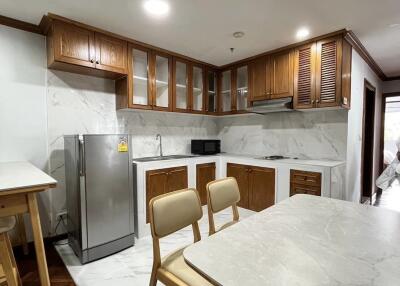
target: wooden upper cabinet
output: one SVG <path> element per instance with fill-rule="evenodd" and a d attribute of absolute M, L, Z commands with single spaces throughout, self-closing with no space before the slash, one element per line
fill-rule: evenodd
<path fill-rule="evenodd" d="M 190 78 L 190 72 L 191 68 L 189 63 L 187 61 L 175 58 L 173 58 L 173 92 L 172 90 L 173 98 L 173 111 L 186 112 L 190 110 L 189 99 L 190 81 L 189 76 Z"/>
<path fill-rule="evenodd" d="M 60 70 L 102 77 L 106 77 L 116 79 L 128 74 L 128 62 L 127 43 L 126 41 L 111 37 L 77 25 L 57 20 L 52 20 L 47 36 L 48 67 Z"/>
<path fill-rule="evenodd" d="M 269 70 L 269 74 L 271 80 L 271 88 L 270 93 L 272 99 L 277 98 L 289 97 L 293 96 L 293 54 L 292 50 L 288 50 L 290 51 L 286 51 L 271 55 L 269 63 L 269 69 L 267 67 L 267 74 Z"/>
<path fill-rule="evenodd" d="M 293 103 L 295 109 L 307 108 L 311 108 L 315 107 L 315 73 L 316 51 L 316 43 L 310 43 L 295 49 L 294 56 L 294 94 Z"/>
<path fill-rule="evenodd" d="M 263 56 L 263 57 L 257 59 L 251 62 L 250 67 L 250 77 L 251 89 L 252 89 L 251 93 L 251 97 L 250 101 L 255 101 L 267 99 L 270 97 L 270 88 L 271 84 L 270 79 L 267 75 L 267 57 Z"/>
<path fill-rule="evenodd" d="M 341 79 L 342 73 L 341 69 L 342 65 L 342 36 L 338 37 L 334 37 L 321 40 L 317 42 L 316 74 L 316 101 L 317 107 L 331 107 L 340 105 L 341 97 Z"/>
<path fill-rule="evenodd" d="M 58 21 L 55 21 L 49 36 L 52 41 L 48 43 L 49 48 L 48 52 L 53 54 L 53 58 L 49 55 L 49 64 L 51 65 L 53 61 L 58 61 L 86 67 L 95 67 L 96 63 L 95 62 L 96 55 L 95 54 L 95 35 L 93 31 L 85 29 L 69 24 Z"/>
<path fill-rule="evenodd" d="M 218 75 L 217 71 L 209 69 L 206 69 L 205 90 L 205 110 L 207 114 L 217 114 L 218 110 L 219 103 L 218 90 Z"/>
<path fill-rule="evenodd" d="M 99 33 L 95 33 L 96 51 L 96 68 L 99 69 L 118 73 L 125 74 L 127 73 L 127 42 L 122 40 L 118 39 Z"/>
<path fill-rule="evenodd" d="M 196 188 L 199 194 L 202 205 L 206 205 L 207 203 L 207 194 L 206 187 L 208 183 L 214 180 L 215 180 L 216 176 L 215 172 L 216 170 L 216 164 L 214 163 L 206 163 L 202 164 L 197 164 L 196 167 Z"/>
<path fill-rule="evenodd" d="M 172 57 L 165 53 L 160 52 L 152 51 L 150 61 L 149 72 L 150 70 L 151 88 L 151 94 L 152 108 L 156 110 L 167 111 L 171 111 L 173 106 L 172 89 L 172 82 L 173 68 Z"/>
<path fill-rule="evenodd" d="M 249 209 L 256 211 L 261 211 L 275 204 L 275 169 L 270 168 L 258 167 L 252 166 L 249 170 Z"/>
<path fill-rule="evenodd" d="M 205 113 L 205 89 L 206 83 L 205 85 L 206 79 L 205 70 L 203 66 L 199 65 L 191 64 L 191 72 L 189 73 L 190 85 L 190 90 L 189 95 L 190 99 L 189 103 L 190 109 L 192 113 Z"/>

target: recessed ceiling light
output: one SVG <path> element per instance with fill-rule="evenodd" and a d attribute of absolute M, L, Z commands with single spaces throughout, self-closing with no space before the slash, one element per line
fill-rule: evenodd
<path fill-rule="evenodd" d="M 170 7 L 168 3 L 166 1 L 162 0 L 146 0 L 144 3 L 144 9 L 150 14 L 157 16 L 163 16 L 167 14 L 168 14 Z"/>
<path fill-rule="evenodd" d="M 234 32 L 233 35 L 234 38 L 242 38 L 245 34 L 245 33 L 241 31 L 236 31 L 238 32 Z"/>
<path fill-rule="evenodd" d="M 296 36 L 299 39 L 303 39 L 307 37 L 310 33 L 310 31 L 306 28 L 301 28 L 297 31 Z"/>

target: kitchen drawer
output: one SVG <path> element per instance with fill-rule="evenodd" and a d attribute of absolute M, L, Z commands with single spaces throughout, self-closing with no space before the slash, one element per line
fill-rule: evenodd
<path fill-rule="evenodd" d="M 290 172 L 291 175 L 290 180 L 291 183 L 296 183 L 308 186 L 315 186 L 320 188 L 321 186 L 321 173 L 315 172 L 297 170 L 291 169 Z"/>
<path fill-rule="evenodd" d="M 321 196 L 321 187 L 319 186 L 310 186 L 302 184 L 292 183 L 291 182 L 290 195 L 291 196 L 298 194 L 306 194 L 310 195 Z"/>

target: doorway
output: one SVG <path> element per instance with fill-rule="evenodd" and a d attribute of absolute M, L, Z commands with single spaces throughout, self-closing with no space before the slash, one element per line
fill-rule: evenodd
<path fill-rule="evenodd" d="M 375 185 L 373 181 L 374 146 L 375 114 L 375 102 L 376 88 L 370 84 L 367 80 L 364 80 L 364 101 L 363 108 L 362 131 L 362 139 L 361 184 L 361 203 L 365 203 L 368 202 L 372 204 L 373 197 L 376 191 Z"/>
<path fill-rule="evenodd" d="M 382 103 L 382 122 L 380 134 L 381 141 L 380 160 L 380 173 L 394 160 L 397 155 L 398 149 L 396 145 L 397 140 L 400 138 L 400 93 L 391 93 L 389 94 L 383 94 Z M 400 211 L 400 180 L 395 180 L 390 187 L 383 192 L 378 193 L 374 205 L 380 207 Z"/>

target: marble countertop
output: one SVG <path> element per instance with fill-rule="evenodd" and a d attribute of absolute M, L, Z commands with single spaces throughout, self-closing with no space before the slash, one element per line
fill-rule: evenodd
<path fill-rule="evenodd" d="M 48 185 L 55 186 L 57 181 L 30 163 L 28 162 L 5 162 L 0 164 L 0 191 L 7 191 L 11 190 L 37 186 Z"/>
<path fill-rule="evenodd" d="M 296 195 L 278 204 L 252 216 L 232 226 L 185 249 L 184 254 L 185 260 L 196 269 L 211 278 L 218 285 L 230 286 L 249 285 L 305 285 L 309 286 L 334 285 L 400 285 L 400 213 L 375 207 L 326 198 L 304 195 Z"/>
<path fill-rule="evenodd" d="M 284 165 L 288 164 L 303 165 L 315 166 L 328 167 L 334 167 L 339 166 L 345 164 L 345 161 L 328 160 L 316 159 L 317 160 L 311 159 L 288 159 L 270 160 L 266 160 L 261 158 L 262 156 L 249 155 L 241 154 L 236 154 L 220 153 L 222 154 L 214 155 L 196 156 L 188 158 L 173 159 L 165 160 L 153 161 L 143 162 L 135 161 L 135 157 L 133 160 L 134 163 L 139 164 L 151 164 L 155 162 L 166 161 L 166 162 L 171 161 L 175 161 L 180 160 L 184 162 L 188 160 L 196 160 L 206 158 L 214 159 L 217 158 L 225 158 L 227 159 L 232 158 L 239 159 L 243 159 L 255 162 L 260 162 L 267 163 L 271 165 Z"/>

